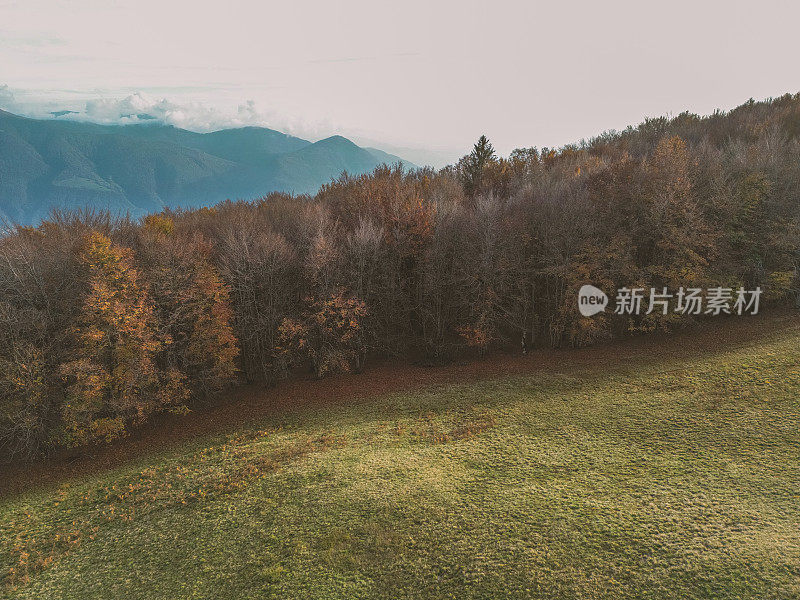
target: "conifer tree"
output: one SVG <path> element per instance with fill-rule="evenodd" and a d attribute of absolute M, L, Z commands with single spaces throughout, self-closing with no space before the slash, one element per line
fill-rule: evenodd
<path fill-rule="evenodd" d="M 493 146 L 485 135 L 481 135 L 470 154 L 461 159 L 459 166 L 465 193 L 468 196 L 473 196 L 481 191 L 483 180 L 484 172 L 489 165 L 497 160 Z"/>

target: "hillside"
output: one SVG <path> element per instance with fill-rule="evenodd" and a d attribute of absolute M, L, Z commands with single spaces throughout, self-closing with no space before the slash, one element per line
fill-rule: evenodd
<path fill-rule="evenodd" d="M 359 370 L 377 357 L 439 365 L 464 357 L 526 347 L 581 347 L 646 332 L 671 331 L 726 314 L 752 314 L 775 307 L 800 306 L 800 195 L 799 95 L 746 104 L 726 114 L 657 119 L 562 150 L 521 149 L 499 158 L 484 135 L 456 167 L 439 171 L 378 168 L 369 174 L 337 178 L 313 196 L 274 196 L 267 202 L 223 202 L 208 210 L 167 211 L 132 224 L 99 214 L 58 214 L 37 228 L 19 228 L 0 239 L 0 288 L 3 292 L 0 346 L 0 460 L 27 460 L 66 445 L 78 446 L 127 435 L 161 414 L 219 402 L 228 388 L 257 381 L 269 385 L 311 371 L 318 377 Z M 58 136 L 39 135 L 40 122 L 20 120 L 4 158 L 29 188 L 46 181 L 77 202 L 87 191 L 125 207 L 131 190 L 153 206 L 168 192 L 174 203 L 211 203 L 217 196 L 245 196 L 261 176 L 281 188 L 304 191 L 330 172 L 358 172 L 373 166 L 374 153 L 336 135 L 312 144 L 254 129 L 205 136 L 168 128 L 126 130 L 57 122 Z M 575 309 L 582 289 L 590 283 L 616 304 L 590 317 Z M 257 149 L 249 166 L 235 153 L 240 137 Z M 220 157 L 199 149 L 215 146 Z M 694 290 L 691 308 L 685 291 Z"/>
<path fill-rule="evenodd" d="M 763 316 L 730 320 L 677 336 L 641 338 L 606 348 L 497 360 L 440 370 L 381 367 L 365 375 L 296 384 L 253 393 L 225 410 L 188 416 L 189 437 L 167 422 L 160 433 L 108 448 L 75 463 L 49 468 L 50 486 L 0 498 L 0 595 L 10 598 L 190 597 L 207 598 L 613 597 L 618 598 L 795 598 L 800 557 L 798 486 L 800 323 L 797 316 Z M 111 456 L 123 456 L 111 470 L 96 469 Z M 183 440 L 169 446 L 169 430 Z M 124 457 L 131 446 L 140 452 Z"/>
<path fill-rule="evenodd" d="M 344 171 L 353 174 L 369 172 L 378 164 L 396 162 L 396 156 L 377 154 L 372 150 L 361 148 L 349 140 L 341 136 L 332 136 L 288 153 L 278 156 L 270 165 L 272 176 L 280 187 L 296 186 L 297 191 L 304 193 L 313 193 L 319 186 L 316 182 L 323 180 L 328 173 L 340 173 Z"/>
<path fill-rule="evenodd" d="M 383 163 L 400 162 L 401 158 L 371 149 L 364 149 L 339 136 L 313 143 L 266 128 L 250 127 L 201 134 L 162 125 L 103 126 L 89 123 L 28 119 L 0 110 L 0 218 L 23 223 L 36 223 L 48 214 L 52 207 L 71 208 L 90 207 L 138 216 L 167 207 L 196 207 L 214 204 L 225 199 L 255 198 L 273 191 L 312 193 L 345 170 L 352 174 L 366 173 Z"/>

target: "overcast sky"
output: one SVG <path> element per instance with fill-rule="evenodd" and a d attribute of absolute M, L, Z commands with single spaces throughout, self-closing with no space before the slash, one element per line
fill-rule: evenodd
<path fill-rule="evenodd" d="M 735 106 L 747 100 L 800 91 L 799 4 L 794 2 L 646 2 L 432 1 L 370 1 L 161 0 L 0 0 L 0 87 L 0 107 L 34 115 L 69 107 L 98 122 L 119 120 L 120 115 L 147 112 L 179 126 L 200 130 L 247 124 L 264 124 L 315 140 L 337 132 L 360 141 L 444 151 L 451 156 L 462 155 L 482 132 L 488 135 L 502 155 L 521 146 L 557 146 L 641 121 L 645 117 L 691 110 L 702 114 Z"/>

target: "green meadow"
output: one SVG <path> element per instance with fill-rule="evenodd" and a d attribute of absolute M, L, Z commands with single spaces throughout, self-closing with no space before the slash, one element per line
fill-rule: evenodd
<path fill-rule="evenodd" d="M 264 418 L 233 434 L 218 434 L 135 459 L 115 469 L 0 499 L 0 598 L 236 598 L 585 598 L 738 598 L 780 599 L 800 597 L 800 333 L 795 322 L 767 335 L 713 352 L 661 355 L 653 352 L 595 363 L 566 362 L 562 368 L 537 369 L 533 363 L 530 373 L 406 392 Z"/>

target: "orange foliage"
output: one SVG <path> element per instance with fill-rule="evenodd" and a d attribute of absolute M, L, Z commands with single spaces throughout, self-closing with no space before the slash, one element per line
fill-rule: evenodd
<path fill-rule="evenodd" d="M 159 374 L 154 363 L 154 355 L 162 346 L 153 333 L 155 323 L 152 304 L 147 289 L 140 282 L 130 249 L 117 246 L 102 233 L 92 232 L 87 236 L 79 258 L 86 271 L 88 282 L 88 291 L 78 325 L 75 329 L 76 358 L 62 365 L 60 371 L 67 385 L 62 414 L 67 441 L 74 446 L 94 439 L 112 439 L 124 433 L 127 422 L 141 422 L 151 413 L 168 405 L 181 404 L 186 396 L 185 392 L 166 398 L 158 393 Z"/>
<path fill-rule="evenodd" d="M 285 318 L 279 329 L 282 344 L 280 349 L 287 358 L 292 357 L 292 352 L 308 357 L 316 376 L 321 377 L 328 372 L 347 372 L 353 369 L 361 370 L 365 346 L 363 338 L 363 320 L 367 315 L 366 305 L 359 299 L 346 296 L 340 289 L 324 300 L 309 299 L 310 309 L 305 312 L 300 320 Z"/>

